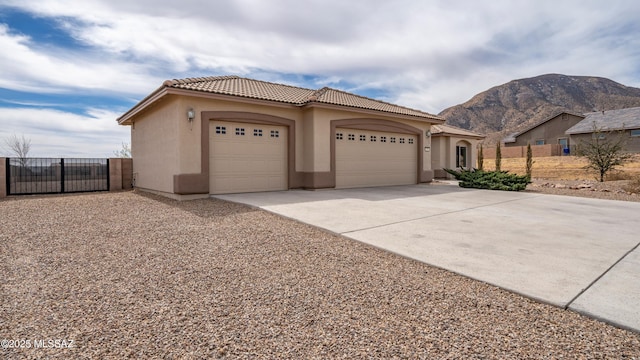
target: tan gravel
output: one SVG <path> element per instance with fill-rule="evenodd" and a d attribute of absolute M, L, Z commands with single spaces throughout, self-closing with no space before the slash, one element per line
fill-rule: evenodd
<path fill-rule="evenodd" d="M 565 180 L 533 179 L 532 184 L 529 184 L 526 191 L 558 195 L 563 195 L 603 199 L 640 202 L 640 196 L 636 186 L 632 187 L 628 186 L 633 182 L 630 180 L 623 180 L 600 182 L 592 180 Z"/>
<path fill-rule="evenodd" d="M 0 269 L 3 279 L 0 289 L 0 339 L 52 339 L 75 340 L 71 349 L 1 349 L 0 358 L 84 358 L 107 359 L 138 358 L 280 358 L 303 359 L 325 358 L 524 359 L 640 359 L 640 334 L 629 332 L 560 308 L 545 305 L 480 282 L 398 256 L 258 210 L 218 200 L 200 200 L 181 203 L 159 197 L 130 192 L 64 196 L 0 199 Z"/>

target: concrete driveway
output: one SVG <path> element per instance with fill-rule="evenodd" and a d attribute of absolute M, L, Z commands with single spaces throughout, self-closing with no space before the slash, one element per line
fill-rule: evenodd
<path fill-rule="evenodd" d="M 491 191 L 460 188 L 456 185 L 432 184 L 424 185 L 317 191 L 295 191 L 222 195 L 217 198 L 246 204 L 310 224 L 383 249 L 507 289 L 550 304 L 571 309 L 625 328 L 640 332 L 640 203 L 525 193 Z"/>

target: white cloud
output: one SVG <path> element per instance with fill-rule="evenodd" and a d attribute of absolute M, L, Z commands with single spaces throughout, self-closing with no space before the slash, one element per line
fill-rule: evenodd
<path fill-rule="evenodd" d="M 14 108 L 0 108 L 0 118 L 2 122 L 0 129 L 0 139 L 4 139 L 13 134 L 22 135 L 31 139 L 32 148 L 29 156 L 40 157 L 108 157 L 121 148 L 122 142 L 130 142 L 129 126 L 119 126 L 115 120 L 121 113 L 100 109 L 89 109 L 86 116 L 56 110 L 46 109 Z M 9 155 L 4 148 L 3 155 Z"/>
<path fill-rule="evenodd" d="M 453 0 L 442 1 L 330 0 L 297 1 L 293 0 L 242 0 L 229 2 L 188 0 L 179 2 L 164 0 L 97 0 L 73 1 L 11 0 L 3 2 L 41 16 L 58 19 L 74 38 L 92 49 L 63 54 L 33 44 L 29 38 L 0 30 L 0 46 L 7 50 L 0 57 L 0 66 L 10 69 L 11 75 L 0 80 L 0 86 L 15 89 L 96 89 L 100 91 L 122 91 L 142 97 L 158 86 L 165 77 L 234 73 L 248 76 L 269 74 L 270 80 L 278 82 L 277 73 L 316 75 L 318 84 L 330 84 L 338 79 L 361 88 L 390 88 L 390 101 L 433 112 L 464 101 L 479 92 L 509 80 L 549 73 L 602 76 L 640 87 L 640 28 L 637 24 L 640 2 L 623 1 L 613 2 L 566 0 L 534 2 L 499 0 L 488 2 Z"/>

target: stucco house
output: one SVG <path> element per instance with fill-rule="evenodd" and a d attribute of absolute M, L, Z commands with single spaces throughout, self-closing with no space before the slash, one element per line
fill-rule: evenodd
<path fill-rule="evenodd" d="M 640 107 L 622 109 L 597 112 L 587 113 L 582 121 L 567 130 L 566 133 L 570 138 L 572 143 L 577 145 L 582 141 L 589 141 L 593 135 L 594 128 L 604 132 L 613 131 L 623 131 L 623 136 L 627 137 L 626 142 L 626 150 L 632 152 L 640 152 Z M 606 134 L 600 134 L 600 136 L 606 136 Z"/>
<path fill-rule="evenodd" d="M 137 188 L 179 199 L 203 197 L 215 194 L 283 190 L 296 188 L 313 189 L 413 184 L 432 181 L 434 174 L 432 166 L 432 126 L 442 124 L 444 120 L 435 115 L 329 88 L 314 90 L 232 76 L 219 76 L 165 81 L 161 86 L 117 119 L 119 125 L 131 126 L 131 135 L 134 181 Z"/>
<path fill-rule="evenodd" d="M 562 149 L 569 149 L 571 145 L 570 137 L 565 132 L 572 127 L 585 119 L 584 115 L 567 111 L 562 111 L 552 116 L 517 133 L 515 133 L 503 139 L 504 146 L 509 147 L 533 145 L 540 145 L 557 144 L 561 145 Z"/>
<path fill-rule="evenodd" d="M 443 170 L 444 168 L 455 169 L 463 168 L 467 169 L 476 167 L 478 143 L 483 140 L 485 136 L 460 128 L 448 125 L 441 124 L 439 125 L 433 125 L 431 130 L 432 136 L 432 166 L 435 178 L 451 178 L 452 176 Z"/>

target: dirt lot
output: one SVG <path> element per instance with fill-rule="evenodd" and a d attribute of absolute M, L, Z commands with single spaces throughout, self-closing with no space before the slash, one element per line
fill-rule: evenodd
<path fill-rule="evenodd" d="M 462 358 L 507 359 L 538 358 L 601 358 L 632 359 L 640 357 L 640 334 L 625 331 L 575 313 L 539 303 L 481 283 L 263 212 L 218 200 L 202 200 L 179 203 L 159 197 L 130 192 L 80 195 L 12 198 L 0 201 L 0 273 L 4 274 L 0 290 L 0 338 L 30 341 L 31 349 L 1 349 L 0 357 L 9 358 L 261 358 Z M 50 340 L 73 340 L 72 348 L 33 348 L 35 341 Z"/>
<path fill-rule="evenodd" d="M 552 180 L 581 180 L 594 181 L 598 179 L 598 174 L 592 170 L 585 170 L 584 167 L 588 164 L 585 159 L 573 156 L 556 156 L 552 157 L 538 157 L 533 159 L 532 174 L 533 178 Z M 640 178 L 640 155 L 636 155 L 631 162 L 627 163 L 623 166 L 619 166 L 617 170 L 612 171 L 607 180 L 628 180 Z M 503 158 L 501 162 L 501 169 L 523 175 L 526 173 L 526 158 Z M 486 170 L 491 170 L 495 169 L 495 159 L 485 159 L 484 166 Z"/>

